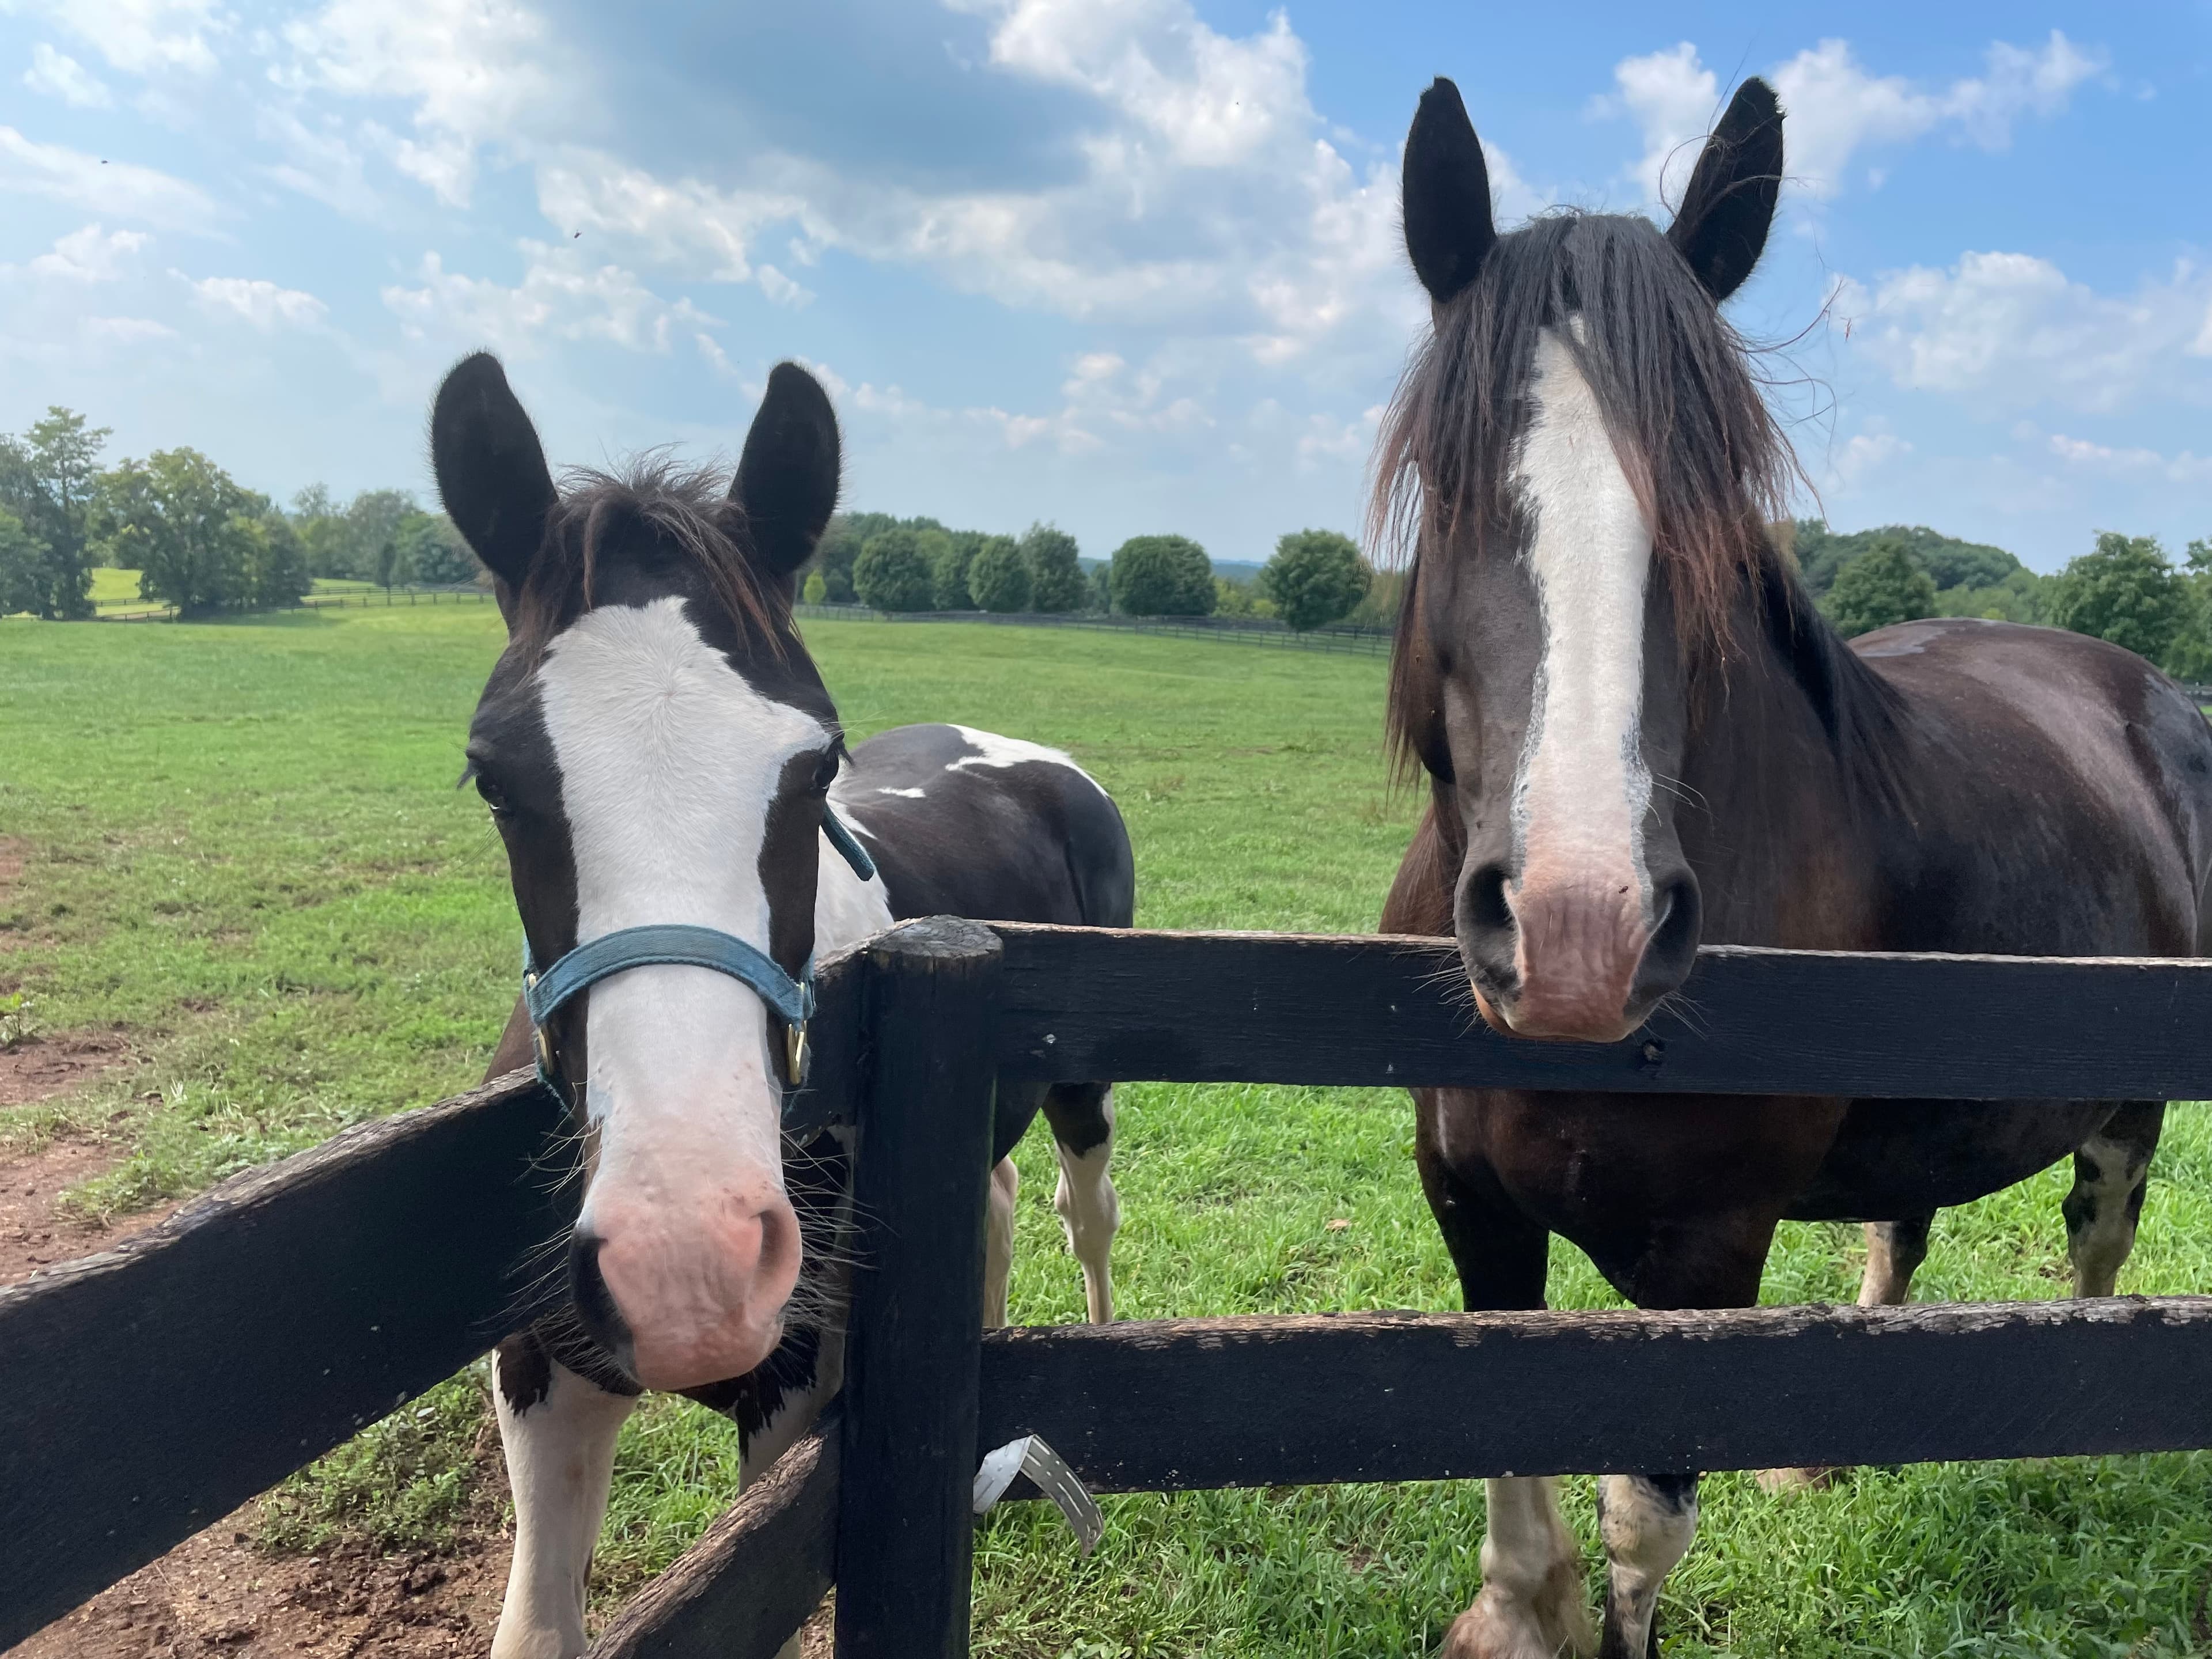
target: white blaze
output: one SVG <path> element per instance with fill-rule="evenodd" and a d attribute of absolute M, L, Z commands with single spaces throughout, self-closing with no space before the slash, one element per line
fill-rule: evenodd
<path fill-rule="evenodd" d="M 1515 848 L 1524 885 L 1554 876 L 1632 883 L 1648 903 L 1641 832 L 1652 786 L 1639 741 L 1645 596 L 1652 550 L 1650 533 L 1615 452 L 1597 399 L 1557 331 L 1547 329 L 1535 351 L 1528 426 L 1516 453 L 1514 483 L 1534 526 L 1526 560 L 1542 607 L 1543 653 L 1513 798 Z"/>
<path fill-rule="evenodd" d="M 762 696 L 700 637 L 674 597 L 641 607 L 609 607 L 588 611 L 555 641 L 539 673 L 543 714 L 558 761 L 577 879 L 579 944 L 623 928 L 653 923 L 685 923 L 714 928 L 768 951 L 770 905 L 758 869 L 768 813 L 786 763 L 831 736 L 813 715 Z M 627 1171 L 658 1183 L 669 1155 L 710 1150 L 726 1164 L 750 1164 L 781 1187 L 780 1087 L 769 1071 L 765 1005 L 748 986 L 712 969 L 648 965 L 611 976 L 592 988 L 587 1013 L 589 1112 L 600 1128 L 599 1182 Z M 661 1167 L 649 1171 L 634 1162 L 641 1154 Z"/>

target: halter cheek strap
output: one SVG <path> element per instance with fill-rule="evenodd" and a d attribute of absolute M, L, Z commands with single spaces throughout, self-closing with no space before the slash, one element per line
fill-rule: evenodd
<path fill-rule="evenodd" d="M 719 929 L 686 924 L 652 924 L 614 931 L 579 945 L 541 973 L 536 969 L 526 936 L 523 945 L 523 996 L 533 1027 L 535 1061 L 539 1079 L 556 1096 L 561 1094 L 557 1063 L 546 1028 L 554 1015 L 567 1002 L 599 981 L 635 968 L 651 965 L 682 965 L 709 969 L 737 980 L 754 990 L 784 1024 L 786 1033 L 786 1081 L 793 1091 L 804 1085 L 811 1060 L 805 1032 L 816 1003 L 812 961 L 794 978 L 758 947 Z M 846 825 L 825 805 L 823 828 L 826 836 L 864 883 L 878 873 L 872 860 Z"/>

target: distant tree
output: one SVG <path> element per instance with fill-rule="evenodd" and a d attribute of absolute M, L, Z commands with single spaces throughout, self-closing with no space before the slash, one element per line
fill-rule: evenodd
<path fill-rule="evenodd" d="M 1797 520 L 1790 537 L 1794 554 L 1806 584 L 1816 598 L 1826 595 L 1844 567 L 1881 541 L 1898 542 L 1930 576 L 1939 592 L 1958 587 L 1990 587 L 2002 585 L 2012 574 L 2024 568 L 2014 556 L 1996 546 L 1962 541 L 1922 526 L 1893 525 L 1850 533 L 1833 532 L 1822 520 Z"/>
<path fill-rule="evenodd" d="M 1021 552 L 1029 570 L 1031 591 L 1030 608 L 1042 613 L 1062 613 L 1082 609 L 1091 599 L 1090 586 L 1079 563 L 1079 549 L 1075 538 L 1048 523 L 1033 523 L 1020 540 Z"/>
<path fill-rule="evenodd" d="M 823 577 L 825 603 L 848 604 L 855 599 L 854 568 L 866 540 L 893 527 L 898 522 L 889 514 L 866 513 L 841 513 L 832 516 L 810 562 Z"/>
<path fill-rule="evenodd" d="M 240 487 L 206 456 L 187 447 L 153 453 L 143 464 L 129 459 L 102 475 L 91 515 L 99 539 L 110 552 L 111 562 L 141 570 L 141 592 L 174 605 L 181 616 L 192 616 L 249 605 L 253 599 L 253 538 L 244 526 L 259 519 L 267 503 Z"/>
<path fill-rule="evenodd" d="M 259 512 L 241 513 L 234 516 L 229 527 L 245 563 L 235 604 L 240 609 L 267 610 L 295 605 L 313 586 L 304 548 L 295 527 L 282 513 L 264 505 Z"/>
<path fill-rule="evenodd" d="M 1273 602 L 1261 592 L 1256 582 L 1237 582 L 1217 574 L 1213 579 L 1216 598 L 1214 615 L 1237 617 L 1274 617 L 1278 613 Z"/>
<path fill-rule="evenodd" d="M 1112 565 L 1110 560 L 1098 564 L 1092 572 L 1090 580 L 1093 602 L 1099 613 L 1110 613 L 1114 609 L 1112 586 Z"/>
<path fill-rule="evenodd" d="M 902 525 L 880 531 L 866 544 L 855 562 L 853 580 L 860 601 L 880 611 L 906 612 L 932 610 L 932 568 L 920 545 L 918 532 Z"/>
<path fill-rule="evenodd" d="M 351 550 L 343 508 L 334 501 L 327 487 L 319 482 L 301 490 L 294 496 L 290 516 L 306 555 L 312 576 L 352 578 L 350 562 Z"/>
<path fill-rule="evenodd" d="M 36 613 L 43 611 L 48 589 L 47 548 L 13 511 L 0 507 L 0 617 L 26 611 Z"/>
<path fill-rule="evenodd" d="M 1899 539 L 1884 538 L 1844 565 L 1822 603 L 1835 627 L 1847 638 L 1887 626 L 1936 614 L 1936 585 Z"/>
<path fill-rule="evenodd" d="M 946 611 L 962 611 L 975 608 L 967 585 L 967 567 L 974 549 L 964 538 L 934 526 L 916 531 L 916 544 L 931 570 L 931 595 L 928 608 Z"/>
<path fill-rule="evenodd" d="M 2155 537 L 2131 537 L 2108 532 L 2099 533 L 2094 550 L 2073 559 L 2058 575 L 2052 596 L 2051 618 L 2057 626 L 2106 640 L 2165 666 L 2189 623 L 2193 596 L 2185 579 L 2173 568 Z"/>
<path fill-rule="evenodd" d="M 401 520 L 396 536 L 398 556 L 395 567 L 398 580 L 428 585 L 448 586 L 472 582 L 482 568 L 446 514 L 415 511 Z"/>
<path fill-rule="evenodd" d="M 1389 629 L 1395 627 L 1407 580 L 1405 572 L 1385 569 L 1374 571 L 1367 594 L 1344 620 L 1350 625 Z"/>
<path fill-rule="evenodd" d="M 1274 553 L 1257 579 L 1261 589 L 1273 603 L 1279 616 L 1293 630 L 1306 631 L 1340 620 L 1361 601 L 1371 583 L 1372 574 L 1352 540 L 1339 532 L 1310 529 L 1282 535 Z"/>
<path fill-rule="evenodd" d="M 827 603 L 827 585 L 823 571 L 817 568 L 808 572 L 802 586 L 801 600 L 807 605 L 818 605 Z"/>
<path fill-rule="evenodd" d="M 1132 537 L 1114 553 L 1110 580 L 1114 609 L 1125 614 L 1139 616 L 1200 616 L 1212 614 L 1217 600 L 1210 561 L 1201 545 L 1177 535 Z"/>
<path fill-rule="evenodd" d="M 976 607 L 988 612 L 1005 614 L 1028 611 L 1032 604 L 1031 574 L 1019 544 L 1011 537 L 997 536 L 985 538 L 967 571 L 967 585 Z"/>
<path fill-rule="evenodd" d="M 362 491 L 346 507 L 344 536 L 349 546 L 348 560 L 356 580 L 366 580 L 389 589 L 403 580 L 401 527 L 419 511 L 410 492 L 386 489 Z"/>
<path fill-rule="evenodd" d="M 88 515 L 99 470 L 99 457 L 112 430 L 88 428 L 84 416 L 60 406 L 50 406 L 46 418 L 33 423 L 25 434 L 25 447 L 44 505 L 43 521 L 33 527 L 48 546 L 49 583 L 44 615 L 79 619 L 94 614 L 90 599 L 92 562 L 88 550 Z"/>
<path fill-rule="evenodd" d="M 16 579 L 34 583 L 37 596 L 26 608 L 52 620 L 91 617 L 92 552 L 88 534 L 88 514 L 98 472 L 98 456 L 110 432 L 106 428 L 88 428 L 84 416 L 58 406 L 50 406 L 46 418 L 35 423 L 20 439 L 0 435 L 0 506 L 19 520 L 23 532 L 40 548 L 34 571 L 19 563 Z"/>

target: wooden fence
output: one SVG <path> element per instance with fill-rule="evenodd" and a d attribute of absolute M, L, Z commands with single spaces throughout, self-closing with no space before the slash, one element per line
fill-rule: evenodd
<path fill-rule="evenodd" d="M 1146 1322 L 982 1333 L 980 1268 L 993 1076 L 1858 1095 L 1895 1097 L 2185 1099 L 2212 1095 L 2212 962 L 1976 958 L 1706 950 L 1680 1006 L 1619 1046 L 1535 1045 L 1498 1039 L 1472 1018 L 1450 945 L 1431 939 L 1114 933 L 934 921 L 901 927 L 824 968 L 810 1121 L 857 1123 L 860 1251 L 846 1389 L 839 1407 L 599 1638 L 593 1655 L 768 1659 L 836 1582 L 838 1651 L 845 1657 L 967 1652 L 972 1484 L 981 1449 L 1037 1432 L 1097 1491 L 1454 1478 L 1511 1473 L 1882 1462 L 2143 1451 L 2212 1445 L 2212 1300 L 2191 1297 L 1889 1309 L 1773 1308 L 1698 1313 L 1388 1315 Z M 439 1106 L 352 1131 L 315 1152 L 234 1181 L 123 1247 L 0 1291 L 0 1648 L 40 1627 L 456 1369 L 531 1310 L 532 1251 L 561 1232 L 570 1199 L 544 1162 L 557 1113 L 525 1073 Z"/>
<path fill-rule="evenodd" d="M 1336 624 L 1298 632 L 1273 619 L 1230 617 L 1132 617 L 1096 612 L 1041 613 L 993 613 L 979 611 L 886 612 L 856 605 L 800 605 L 794 608 L 802 619 L 863 620 L 904 623 L 974 623 L 1006 626 L 1059 629 L 1234 641 L 1255 645 L 1368 655 L 1388 655 L 1395 633 L 1389 628 Z"/>
<path fill-rule="evenodd" d="M 456 604 L 480 604 L 495 599 L 491 591 L 471 586 L 404 586 L 356 592 L 312 593 L 277 610 L 308 609 L 386 608 L 419 605 Z M 101 622 L 133 623 L 175 620 L 178 613 L 174 606 L 164 605 L 138 610 L 103 611 L 92 619 Z"/>

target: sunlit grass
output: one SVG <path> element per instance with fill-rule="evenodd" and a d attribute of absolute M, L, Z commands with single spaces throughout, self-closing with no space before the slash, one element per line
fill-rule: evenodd
<path fill-rule="evenodd" d="M 0 623 L 0 833 L 26 843 L 25 878 L 0 905 L 0 991 L 31 987 L 50 1027 L 123 1026 L 138 1063 L 56 1108 L 0 1115 L 0 1144 L 61 1130 L 115 1135 L 129 1156 L 84 1201 L 128 1208 L 322 1138 L 349 1121 L 440 1097 L 477 1077 L 513 998 L 514 917 L 498 848 L 472 796 L 452 789 L 466 714 L 500 643 L 489 606 L 295 613 L 216 625 L 127 629 Z M 1414 810 L 1383 787 L 1380 660 L 1112 635 L 836 621 L 811 624 L 810 641 L 856 735 L 915 719 L 952 719 L 1066 746 L 1117 795 L 1138 847 L 1141 925 L 1358 931 L 1372 927 Z M 1857 1471 L 1832 1490 L 1777 1502 L 1741 1475 L 1708 1479 L 1700 1542 L 1671 1580 L 1662 1617 L 1670 1654 L 2174 1655 L 2212 1651 L 2204 1606 L 2212 1554 L 2212 1459 L 2193 1455 Z M 1109 1499 L 1109 1538 L 1086 1563 L 1050 1511 L 1018 1505 L 993 1516 L 979 1539 L 977 1650 L 1003 1656 L 1425 1654 L 1479 1585 L 1481 1488 L 1462 1484 Z M 1115 1265 L 1126 1316 L 1454 1305 L 1453 1276 L 1412 1173 L 1410 1103 L 1388 1091 L 1133 1085 L 1119 1091 L 1124 1227 Z M 286 1545 L 434 1543 L 465 1521 L 483 1393 L 466 1375 L 289 1484 L 264 1530 Z M 652 1401 L 626 1429 L 595 1594 L 605 1607 L 677 1555 L 734 1488 L 735 1431 L 685 1402 Z M 2064 1293 L 2061 1170 L 1942 1218 L 1917 1287 L 1927 1297 L 2012 1299 Z M 2125 1291 L 2212 1291 L 2212 1126 L 2189 1107 L 2172 1113 Z M 1024 1144 L 1013 1310 L 1025 1323 L 1080 1318 L 1080 1282 L 1050 1210 L 1052 1151 L 1041 1129 Z M 1786 1226 L 1765 1281 L 1769 1301 L 1850 1299 L 1860 1259 L 1856 1228 Z M 1555 1243 L 1549 1296 L 1558 1307 L 1618 1305 L 1578 1252 Z M 1589 1482 L 1570 1483 L 1570 1520 L 1595 1544 Z M 1468 1401 L 1469 1412 L 1511 1412 L 1512 1401 Z"/>

